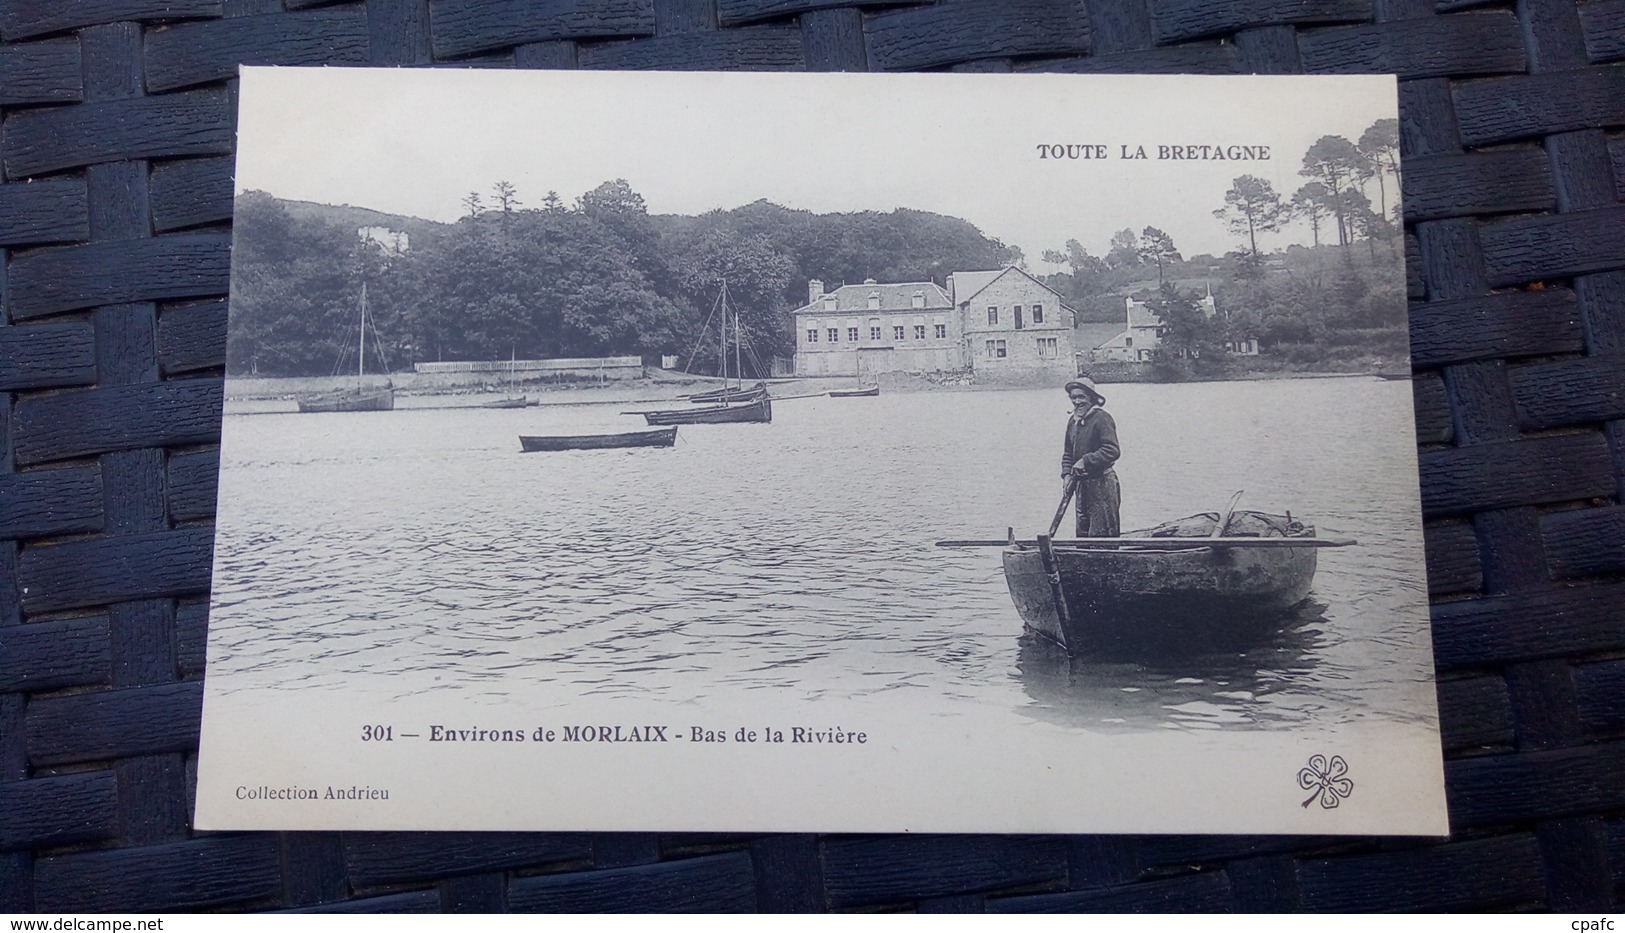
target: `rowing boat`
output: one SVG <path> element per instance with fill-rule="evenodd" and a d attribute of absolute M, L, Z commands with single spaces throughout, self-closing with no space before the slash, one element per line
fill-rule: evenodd
<path fill-rule="evenodd" d="M 832 398 L 874 397 L 880 394 L 878 384 L 866 387 L 849 389 L 838 389 L 829 391 L 827 395 Z"/>
<path fill-rule="evenodd" d="M 588 435 L 519 436 L 522 451 L 529 452 L 673 446 L 678 428 L 670 427 L 649 431 Z"/>
<path fill-rule="evenodd" d="M 1230 515 L 1222 536 L 1213 535 L 1221 515 L 1206 512 L 1112 539 L 1012 541 L 1002 551 L 1007 587 L 1026 626 L 1079 654 L 1130 648 L 1171 651 L 1255 638 L 1272 630 L 1286 614 L 1309 596 L 1319 547 L 1352 544 L 1348 539 L 1317 539 L 1313 528 L 1286 516 L 1239 510 Z"/>

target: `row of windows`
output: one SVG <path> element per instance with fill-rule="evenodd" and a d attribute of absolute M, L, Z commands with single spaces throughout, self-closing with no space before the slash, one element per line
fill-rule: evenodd
<path fill-rule="evenodd" d="M 841 342 L 842 328 L 828 327 L 824 332 L 829 343 Z M 892 340 L 906 340 L 907 330 L 905 325 L 892 325 Z M 914 339 L 927 339 L 927 325 L 917 324 L 912 326 L 912 335 Z M 934 338 L 945 339 L 947 335 L 947 327 L 945 323 L 932 324 Z M 859 339 L 859 327 L 845 327 L 845 340 L 856 343 Z M 817 343 L 820 339 L 820 328 L 813 327 L 806 330 L 806 342 Z M 869 328 L 869 340 L 878 341 L 882 339 L 882 327 L 872 324 Z"/>
<path fill-rule="evenodd" d="M 1023 329 L 1025 325 L 1023 306 L 1019 305 L 1014 305 L 1011 310 L 1014 329 Z M 1035 304 L 1030 306 L 1030 322 L 1035 325 L 1044 323 L 1044 310 L 1042 304 Z M 996 306 L 989 306 L 987 310 L 987 321 L 989 325 L 998 325 L 1000 321 L 1000 309 Z"/>
<path fill-rule="evenodd" d="M 1035 348 L 1037 357 L 1041 359 L 1057 359 L 1059 355 L 1059 347 L 1058 338 L 1037 338 Z M 1002 339 L 988 339 L 986 343 L 986 356 L 991 359 L 999 359 L 1006 358 L 1008 350 L 1007 341 Z"/>

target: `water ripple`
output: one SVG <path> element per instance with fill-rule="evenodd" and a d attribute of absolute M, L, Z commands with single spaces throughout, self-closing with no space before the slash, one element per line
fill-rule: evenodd
<path fill-rule="evenodd" d="M 265 415 L 226 419 L 210 655 L 211 675 L 228 686 L 339 689 L 362 678 L 404 695 L 445 690 L 500 697 L 544 686 L 592 696 L 639 696 L 686 704 L 722 691 L 763 691 L 803 699 L 932 695 L 1007 708 L 1012 717 L 1100 730 L 1269 728 L 1379 718 L 1427 721 L 1433 712 L 1414 458 L 1404 383 L 1326 381 L 1118 387 L 1111 402 L 1123 442 L 1124 525 L 1134 527 L 1217 507 L 1245 485 L 1243 506 L 1285 512 L 1362 541 L 1360 548 L 1323 552 L 1313 608 L 1267 644 L 1235 655 L 1133 663 L 1079 662 L 1022 633 L 994 549 L 937 550 L 930 543 L 944 537 L 1003 538 L 1007 526 L 1029 535 L 1053 513 L 1065 403 L 1057 392 L 920 393 L 863 400 L 806 399 L 783 403 L 772 426 L 687 426 L 673 449 L 521 455 L 516 434 L 628 430 L 626 422 L 594 405 L 554 410 L 418 410 L 371 416 Z"/>

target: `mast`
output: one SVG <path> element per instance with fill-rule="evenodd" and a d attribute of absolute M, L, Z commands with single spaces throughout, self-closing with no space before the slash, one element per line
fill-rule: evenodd
<path fill-rule="evenodd" d="M 743 391 L 743 372 L 740 357 L 742 338 L 742 326 L 739 311 L 736 305 L 735 310 L 735 371 L 739 389 Z"/>
<path fill-rule="evenodd" d="M 358 385 L 364 378 L 365 335 L 366 317 L 366 282 L 362 281 L 359 315 L 360 319 L 358 357 Z"/>
<path fill-rule="evenodd" d="M 728 316 L 727 305 L 726 284 L 725 277 L 722 281 L 720 296 L 722 315 L 719 350 L 721 375 L 724 381 L 723 390 L 723 401 L 725 405 L 728 386 L 727 349 L 727 322 Z"/>

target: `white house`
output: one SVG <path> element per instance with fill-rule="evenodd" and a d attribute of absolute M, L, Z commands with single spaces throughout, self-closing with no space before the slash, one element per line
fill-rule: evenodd
<path fill-rule="evenodd" d="M 403 254 L 410 249 L 409 236 L 406 232 L 396 231 L 380 226 L 358 227 L 357 232 L 359 238 L 364 242 L 375 243 L 382 247 L 386 252 L 398 255 Z"/>

